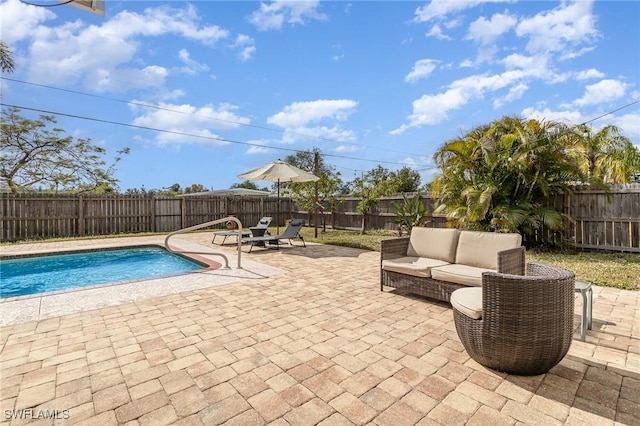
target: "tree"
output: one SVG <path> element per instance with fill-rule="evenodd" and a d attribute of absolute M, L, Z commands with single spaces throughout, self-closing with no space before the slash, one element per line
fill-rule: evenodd
<path fill-rule="evenodd" d="M 201 184 L 192 184 L 184 189 L 184 194 L 203 192 L 207 192 L 207 190 L 205 186 Z"/>
<path fill-rule="evenodd" d="M 640 151 L 625 137 L 620 134 L 620 129 L 613 125 L 606 126 L 596 132 L 587 126 L 582 125 L 577 127 L 570 133 L 572 145 L 570 152 L 573 157 L 577 159 L 588 183 L 598 184 L 619 183 L 629 183 L 635 174 L 640 172 Z"/>
<path fill-rule="evenodd" d="M 406 166 L 404 166 L 396 172 L 389 172 L 390 187 L 389 190 L 394 193 L 417 192 L 421 182 L 421 177 L 419 173 Z"/>
<path fill-rule="evenodd" d="M 90 139 L 78 139 L 65 135 L 63 130 L 54 126 L 57 122 L 53 116 L 42 115 L 38 120 L 27 119 L 19 115 L 20 110 L 16 108 L 8 108 L 3 111 L 0 124 L 1 130 L 0 161 L 0 177 L 4 179 L 12 192 L 35 190 L 86 192 L 110 192 L 117 188 L 117 181 L 114 177 L 116 163 L 120 161 L 121 155 L 129 152 L 128 148 L 118 151 L 113 163 L 108 166 L 103 158 L 106 154 L 105 149 L 92 144 Z"/>
<path fill-rule="evenodd" d="M 153 196 L 157 194 L 158 190 L 154 189 L 150 189 L 148 190 L 143 186 L 140 188 L 128 188 L 124 193 L 125 195 L 140 196 Z"/>
<path fill-rule="evenodd" d="M 394 188 L 391 184 L 389 170 L 379 165 L 377 167 L 367 172 L 360 178 L 355 178 L 352 185 L 354 195 L 361 198 L 357 205 L 357 209 L 362 215 L 361 234 L 364 234 L 367 227 L 369 213 L 372 207 L 376 205 L 382 196 L 390 195 L 394 192 Z"/>
<path fill-rule="evenodd" d="M 0 40 L 0 69 L 2 72 L 11 73 L 14 71 L 14 63 L 13 54 L 10 48 L 6 42 Z"/>
<path fill-rule="evenodd" d="M 284 161 L 289 164 L 311 173 L 316 173 L 316 156 L 318 160 L 318 196 L 319 200 L 316 199 L 315 186 L 315 182 L 287 182 L 286 186 L 296 201 L 297 206 L 306 210 L 310 217 L 318 206 L 318 203 L 324 202 L 327 207 L 332 213 L 336 211 L 340 204 L 337 194 L 342 183 L 339 173 L 335 172 L 335 167 L 326 163 L 319 148 L 314 148 L 310 150 L 299 151 L 295 154 L 286 157 Z"/>
<path fill-rule="evenodd" d="M 268 191 L 268 188 L 266 187 L 259 188 L 257 184 L 252 181 L 246 180 L 241 183 L 235 183 L 230 186 L 231 189 L 236 188 L 243 188 L 248 189 L 259 190 Z"/>
<path fill-rule="evenodd" d="M 183 193 L 183 191 L 180 184 L 179 183 L 175 183 L 167 187 L 163 188 L 156 193 L 159 195 L 171 196 L 174 195 L 179 195 Z"/>
<path fill-rule="evenodd" d="M 477 127 L 462 137 L 448 141 L 435 152 L 434 159 L 441 173 L 432 181 L 432 190 L 437 201 L 435 213 L 444 213 L 457 227 L 502 232 L 519 232 L 523 234 L 533 234 L 544 226 L 552 230 L 562 231 L 566 217 L 548 202 L 557 194 L 571 192 L 570 184 L 581 180 L 582 176 L 577 161 L 568 154 L 566 136 L 566 127 L 554 121 L 541 122 L 513 117 L 505 117 L 490 124 Z"/>
<path fill-rule="evenodd" d="M 399 236 L 403 236 L 403 232 L 410 234 L 413 227 L 422 225 L 424 221 L 424 217 L 427 212 L 420 193 L 416 193 L 413 198 L 409 199 L 405 193 L 402 193 L 403 204 L 400 204 L 395 201 L 391 203 L 393 209 L 396 215 L 392 222 L 398 226 L 398 230 Z"/>

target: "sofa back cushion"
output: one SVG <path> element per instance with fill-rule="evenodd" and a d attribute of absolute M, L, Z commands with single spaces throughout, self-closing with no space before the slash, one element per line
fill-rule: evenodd
<path fill-rule="evenodd" d="M 455 262 L 456 252 L 456 248 L 458 241 L 458 237 L 460 233 L 457 229 L 437 228 L 413 227 L 411 233 L 410 240 L 407 252 L 407 256 L 428 258 L 441 260 L 451 263 Z"/>
<path fill-rule="evenodd" d="M 497 253 L 504 250 L 514 248 L 521 246 L 522 238 L 520 234 L 514 233 L 501 233 L 468 231 L 461 231 L 457 247 L 455 263 L 461 264 L 494 270 L 497 270 Z"/>

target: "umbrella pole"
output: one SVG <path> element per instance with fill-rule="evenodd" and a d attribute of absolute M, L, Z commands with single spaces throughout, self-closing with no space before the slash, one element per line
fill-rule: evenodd
<path fill-rule="evenodd" d="M 276 235 L 279 235 L 279 229 L 280 209 L 280 180 L 278 177 L 277 184 L 277 205 L 276 224 L 277 228 Z"/>

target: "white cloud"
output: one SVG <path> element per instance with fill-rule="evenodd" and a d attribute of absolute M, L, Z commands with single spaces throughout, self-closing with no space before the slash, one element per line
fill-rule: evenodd
<path fill-rule="evenodd" d="M 237 57 L 243 62 L 250 60 L 255 54 L 256 50 L 255 41 L 252 37 L 245 35 L 241 34 L 237 36 L 235 41 L 231 46 L 239 50 Z"/>
<path fill-rule="evenodd" d="M 522 116 L 527 119 L 535 119 L 539 121 L 556 121 L 570 126 L 579 124 L 584 122 L 588 119 L 580 112 L 575 110 L 560 110 L 556 111 L 546 108 L 540 110 L 533 107 L 522 109 Z"/>
<path fill-rule="evenodd" d="M 606 75 L 605 74 L 595 69 L 591 68 L 591 69 L 581 71 L 576 74 L 576 79 L 579 80 L 585 80 L 598 78 L 602 78 Z"/>
<path fill-rule="evenodd" d="M 640 112 L 634 112 L 619 116 L 612 114 L 604 116 L 588 124 L 594 131 L 598 131 L 605 126 L 610 125 L 614 125 L 620 128 L 623 135 L 629 138 L 634 144 L 640 144 Z M 594 115 L 588 116 L 579 111 L 570 109 L 558 110 L 553 110 L 548 108 L 538 109 L 531 107 L 523 110 L 522 115 L 526 118 L 531 118 L 539 120 L 551 121 L 551 120 L 560 122 L 570 126 L 577 125 L 593 119 Z"/>
<path fill-rule="evenodd" d="M 189 75 L 195 75 L 200 72 L 209 70 L 209 67 L 205 64 L 201 64 L 191 58 L 189 53 L 186 49 L 182 49 L 178 52 L 178 56 L 181 62 L 182 62 L 186 65 L 182 67 L 181 66 L 180 71 Z"/>
<path fill-rule="evenodd" d="M 212 140 L 220 137 L 211 130 L 227 130 L 236 128 L 251 123 L 249 119 L 236 114 L 237 107 L 227 104 L 223 104 L 216 106 L 208 105 L 197 107 L 187 104 L 174 104 L 160 103 L 156 109 L 147 109 L 143 110 L 138 106 L 132 106 L 134 112 L 144 112 L 132 121 L 134 125 L 166 130 L 170 133 L 159 132 L 155 138 L 161 144 L 172 143 L 208 143 L 216 145 L 221 145 L 227 142 Z M 189 135 L 201 136 L 194 137 Z"/>
<path fill-rule="evenodd" d="M 55 13 L 46 8 L 29 5 L 18 0 L 8 0 L 0 4 L 0 22 L 2 31 L 1 39 L 10 45 L 15 42 L 29 38 L 41 23 L 55 18 Z"/>
<path fill-rule="evenodd" d="M 148 8 L 141 13 L 123 11 L 99 25 L 87 25 L 80 20 L 55 26 L 39 25 L 43 20 L 55 18 L 55 14 L 51 13 L 39 15 L 39 20 L 35 19 L 27 22 L 31 27 L 27 36 L 31 38 L 30 55 L 27 74 L 32 82 L 45 83 L 72 84 L 81 80 L 86 86 L 101 90 L 116 88 L 120 90 L 133 87 L 151 87 L 155 84 L 162 85 L 164 81 L 155 70 L 164 69 L 161 65 L 133 63 L 139 58 L 138 52 L 143 38 L 172 35 L 195 41 L 212 47 L 220 40 L 228 37 L 228 32 L 217 26 L 200 26 L 197 12 L 191 5 L 180 9 L 166 7 Z M 5 33 L 5 22 L 21 21 L 22 16 L 17 20 L 17 12 L 12 11 L 13 17 L 3 14 L 3 38 Z M 28 12 L 33 9 L 24 8 L 18 13 Z M 15 0 L 11 0 L 2 6 L 14 4 Z"/>
<path fill-rule="evenodd" d="M 597 83 L 585 87 L 585 94 L 580 98 L 575 100 L 573 104 L 580 106 L 600 104 L 616 100 L 624 96 L 626 91 L 627 86 L 621 81 L 609 79 L 605 79 Z"/>
<path fill-rule="evenodd" d="M 640 149 L 640 112 L 636 112 L 632 113 L 625 114 L 621 116 L 615 116 L 611 119 L 612 123 L 619 127 L 624 135 L 630 139 Z"/>
<path fill-rule="evenodd" d="M 510 88 L 508 94 L 505 96 L 494 100 L 493 105 L 496 109 L 502 106 L 506 103 L 508 103 L 521 98 L 526 92 L 529 88 L 528 84 L 520 83 Z"/>
<path fill-rule="evenodd" d="M 320 100 L 304 102 L 297 102 L 285 107 L 283 111 L 277 113 L 267 119 L 268 123 L 284 128 L 289 128 L 306 127 L 309 123 L 327 119 L 341 121 L 345 120 L 348 116 L 354 112 L 358 102 L 350 100 L 343 99 L 341 100 Z"/>
<path fill-rule="evenodd" d="M 136 69 L 130 68 L 122 68 L 115 72 L 112 70 L 101 68 L 87 70 L 84 81 L 85 85 L 98 92 L 115 91 L 115 92 L 124 91 L 131 88 L 157 88 L 163 86 L 168 73 L 165 68 L 158 66 L 148 66 L 148 67 Z"/>
<path fill-rule="evenodd" d="M 283 128 L 285 132 L 281 142 L 288 143 L 293 143 L 300 139 L 308 137 L 336 141 L 351 141 L 356 139 L 354 132 L 340 127 L 336 122 L 345 121 L 355 110 L 357 106 L 357 101 L 343 100 L 320 100 L 304 102 L 296 102 L 286 107 L 281 111 L 269 117 L 267 123 Z"/>
<path fill-rule="evenodd" d="M 436 68 L 439 61 L 431 59 L 422 59 L 415 62 L 412 71 L 405 77 L 405 81 L 410 82 L 414 82 L 420 79 L 427 78 Z"/>
<path fill-rule="evenodd" d="M 350 130 L 343 129 L 337 126 L 307 126 L 305 127 L 287 128 L 282 139 L 282 143 L 292 144 L 299 140 L 308 138 L 321 139 L 344 142 L 353 141 L 356 139 L 355 133 Z"/>
<path fill-rule="evenodd" d="M 510 0 L 466 0 L 462 1 L 442 0 L 433 0 L 425 6 L 417 8 L 415 12 L 415 16 L 414 20 L 417 22 L 427 22 L 433 19 L 442 18 L 450 14 L 460 12 L 466 9 L 472 8 L 485 3 L 499 3 Z"/>
<path fill-rule="evenodd" d="M 434 37 L 441 40 L 452 40 L 452 38 L 443 33 L 441 29 L 440 25 L 436 24 L 431 27 L 431 28 L 426 34 L 427 37 Z"/>
<path fill-rule="evenodd" d="M 293 0 L 275 0 L 267 4 L 263 2 L 260 4 L 260 8 L 252 13 L 247 20 L 259 30 L 264 31 L 281 29 L 285 22 L 292 25 L 299 24 L 304 25 L 307 20 L 317 20 L 322 21 L 327 19 L 326 15 L 317 11 L 320 1 L 316 0 L 299 1 Z"/>
<path fill-rule="evenodd" d="M 516 29 L 516 35 L 523 37 L 528 37 L 527 50 L 532 53 L 543 52 L 563 52 L 566 58 L 585 53 L 589 49 L 577 49 L 580 45 L 593 42 L 599 35 L 595 25 L 595 19 L 592 13 L 593 1 L 589 0 L 569 2 L 564 2 L 554 10 L 540 13 L 531 18 L 521 20 Z"/>
<path fill-rule="evenodd" d="M 335 148 L 334 152 L 341 153 L 351 153 L 359 151 L 361 149 L 359 146 L 355 145 L 351 144 L 353 145 L 341 145 L 336 148 Z"/>
<path fill-rule="evenodd" d="M 467 39 L 477 40 L 480 44 L 487 45 L 492 43 L 500 36 L 513 28 L 517 22 L 516 18 L 507 14 L 494 14 L 489 21 L 483 17 L 478 18 L 478 19 L 470 24 L 468 31 Z"/>
<path fill-rule="evenodd" d="M 269 146 L 269 142 L 262 140 L 251 140 L 247 143 L 253 144 L 244 152 L 248 155 L 261 154 L 269 153 L 275 151 Z"/>
<path fill-rule="evenodd" d="M 502 100 L 517 96 L 525 87 L 517 87 L 529 78 L 535 77 L 541 72 L 536 69 L 521 69 L 519 70 L 508 70 L 500 74 L 492 75 L 475 75 L 455 81 L 449 85 L 445 92 L 432 95 L 424 95 L 420 98 L 413 101 L 413 112 L 408 118 L 408 122 L 389 133 L 395 135 L 400 134 L 411 128 L 437 124 L 447 119 L 449 112 L 459 109 L 475 99 L 480 99 L 486 92 L 493 92 L 516 84 L 516 88 Z"/>

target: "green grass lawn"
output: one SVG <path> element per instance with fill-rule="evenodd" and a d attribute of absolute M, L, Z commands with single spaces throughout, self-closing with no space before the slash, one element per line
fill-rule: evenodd
<path fill-rule="evenodd" d="M 526 261 L 541 262 L 556 265 L 574 271 L 577 279 L 589 281 L 596 285 L 613 287 L 632 290 L 640 290 L 640 254 L 628 253 L 580 252 L 545 252 L 529 250 L 526 256 Z M 327 232 L 318 231 L 318 238 L 314 238 L 314 228 L 305 227 L 301 232 L 306 241 L 345 246 L 376 251 L 380 251 L 380 240 L 397 237 L 397 233 L 389 231 L 369 231 L 365 236 L 356 231 L 327 230 Z"/>

